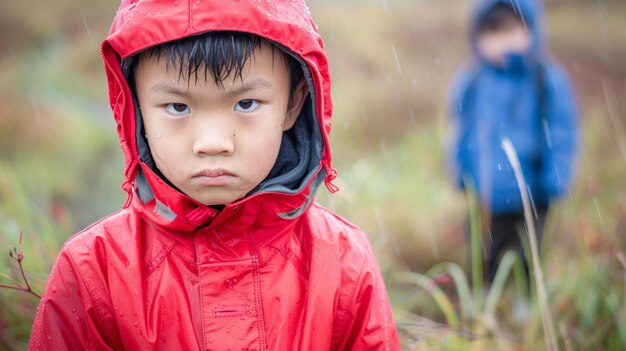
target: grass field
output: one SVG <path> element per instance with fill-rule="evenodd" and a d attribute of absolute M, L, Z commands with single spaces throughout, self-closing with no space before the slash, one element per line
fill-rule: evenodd
<path fill-rule="evenodd" d="M 465 198 L 450 186 L 443 154 L 448 127 L 445 105 L 446 89 L 456 69 L 469 53 L 464 32 L 468 18 L 466 0 L 416 1 L 408 0 L 308 1 L 326 43 L 333 75 L 334 121 L 332 139 L 341 192 L 331 195 L 322 189 L 317 199 L 365 229 L 370 235 L 387 282 L 405 350 L 544 350 L 547 344 L 536 296 L 526 300 L 516 284 L 514 264 L 501 275 L 508 283 L 486 292 L 467 285 L 468 244 L 464 234 L 468 207 Z M 8 0 L 0 5 L 0 88 L 0 253 L 0 271 L 14 279 L 20 277 L 19 268 L 8 255 L 23 231 L 24 268 L 35 291 L 41 292 L 60 245 L 74 232 L 121 206 L 124 199 L 121 184 L 122 160 L 108 104 L 104 74 L 98 50 L 118 3 L 110 0 L 92 3 L 70 0 L 47 2 Z M 626 55 L 626 3 L 618 0 L 554 0 L 546 3 L 549 52 L 566 66 L 580 99 L 582 144 L 577 181 L 570 194 L 555 205 L 550 218 L 541 256 L 548 304 L 559 350 L 626 350 Z M 26 346 L 37 302 L 35 296 L 0 288 L 0 350 L 23 350 Z"/>

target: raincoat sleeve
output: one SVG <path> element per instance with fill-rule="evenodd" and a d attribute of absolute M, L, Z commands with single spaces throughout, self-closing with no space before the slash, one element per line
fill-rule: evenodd
<path fill-rule="evenodd" d="M 29 350 L 114 350 L 107 342 L 105 336 L 107 333 L 101 319 L 98 307 L 94 302 L 82 276 L 79 272 L 76 264 L 68 250 L 64 248 L 60 253 L 52 270 L 43 296 L 40 302 L 31 335 Z"/>
<path fill-rule="evenodd" d="M 334 345 L 333 350 L 401 350 L 391 308 L 384 282 L 375 257 L 368 240 L 362 240 L 363 255 L 356 260 L 359 267 L 356 281 L 351 287 L 348 301 L 344 306 L 340 306 L 339 315 L 339 326 L 334 332 Z"/>
<path fill-rule="evenodd" d="M 540 181 L 544 192 L 551 198 L 559 196 L 567 192 L 573 182 L 576 159 L 578 139 L 578 114 L 576 101 L 569 81 L 565 72 L 556 66 L 552 66 L 547 72 L 548 95 L 547 97 L 549 104 L 543 127 L 546 139 L 547 149 L 543 157 L 540 172 Z"/>

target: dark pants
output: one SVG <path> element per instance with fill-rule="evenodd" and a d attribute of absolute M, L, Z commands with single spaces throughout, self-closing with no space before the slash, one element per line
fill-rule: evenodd
<path fill-rule="evenodd" d="M 523 212 L 491 215 L 487 214 L 483 211 L 482 216 L 483 226 L 482 233 L 484 253 L 483 260 L 483 271 L 486 280 L 491 283 L 495 277 L 500 260 L 504 254 L 509 250 L 513 250 L 518 253 L 525 271 L 527 282 L 530 282 L 530 271 L 528 262 L 531 258 L 531 251 L 525 252 L 521 237 L 523 236 L 525 243 L 529 245 L 528 233 Z M 541 245 L 546 218 L 548 211 L 548 206 L 544 206 L 536 209 L 536 217 L 533 211 L 533 216 L 538 245 Z"/>
<path fill-rule="evenodd" d="M 530 243 L 528 230 L 525 222 L 524 213 L 510 213 L 493 215 L 485 233 L 483 237 L 488 240 L 487 245 L 491 243 L 486 260 L 489 276 L 489 282 L 493 281 L 502 255 L 509 250 L 515 250 L 521 259 L 526 275 L 527 281 L 530 282 L 530 273 L 528 261 L 531 259 L 531 251 L 525 252 L 521 236 L 530 249 Z M 533 213 L 534 224 L 537 237 L 537 242 L 540 248 L 544 230 L 548 207 L 536 208 L 536 215 Z"/>

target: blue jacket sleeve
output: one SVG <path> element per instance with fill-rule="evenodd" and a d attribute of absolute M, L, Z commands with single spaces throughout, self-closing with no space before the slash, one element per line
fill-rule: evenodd
<path fill-rule="evenodd" d="M 558 66 L 549 66 L 546 72 L 548 91 L 547 102 L 548 100 L 547 115 L 543 123 L 543 130 L 545 134 L 547 150 L 544 154 L 540 174 L 540 182 L 544 192 L 548 197 L 553 198 L 561 195 L 568 191 L 572 184 L 576 167 L 579 134 L 578 127 L 578 113 L 577 104 L 568 78 L 565 72 Z"/>

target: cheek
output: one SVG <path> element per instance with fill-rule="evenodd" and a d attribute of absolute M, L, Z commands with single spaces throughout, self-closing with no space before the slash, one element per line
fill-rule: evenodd
<path fill-rule="evenodd" d="M 162 171 L 168 178 L 174 175 L 177 168 L 177 164 L 183 160 L 181 151 L 182 143 L 177 140 L 175 136 L 165 132 L 167 129 L 157 124 L 152 123 L 152 124 L 146 126 L 146 134 L 151 154 L 158 169 Z"/>
<path fill-rule="evenodd" d="M 280 147 L 282 140 L 282 129 L 278 126 L 269 133 L 270 137 L 263 138 L 263 140 L 258 142 L 258 151 L 257 156 L 269 161 L 265 161 L 273 163 L 278 155 Z"/>
<path fill-rule="evenodd" d="M 162 171 L 168 178 L 173 175 L 176 170 L 176 162 L 170 162 L 170 160 L 175 160 L 179 159 L 178 155 L 170 148 L 165 145 L 161 143 L 156 143 L 150 140 L 151 152 L 152 156 L 158 169 Z"/>
<path fill-rule="evenodd" d="M 277 121 L 263 130 L 256 133 L 253 143 L 251 139 L 247 139 L 250 143 L 246 142 L 246 146 L 250 151 L 248 154 L 248 163 L 258 165 L 259 175 L 263 175 L 263 179 L 274 165 L 279 152 L 283 133 L 282 128 L 283 122 Z"/>

